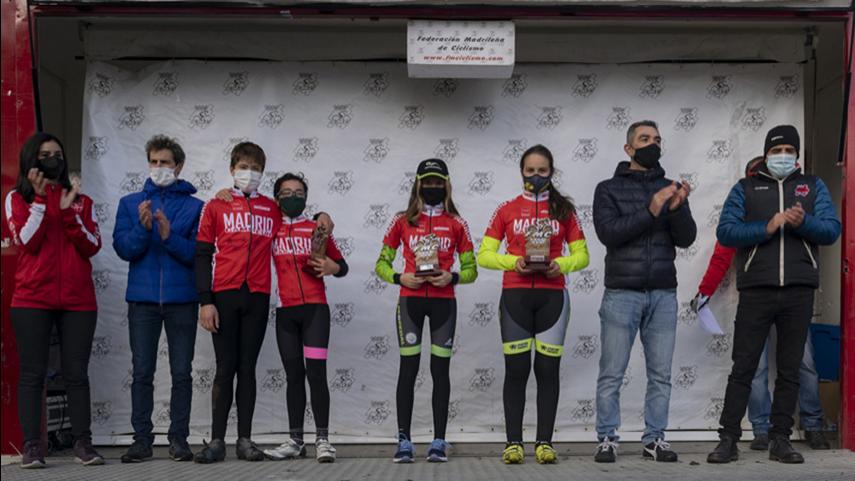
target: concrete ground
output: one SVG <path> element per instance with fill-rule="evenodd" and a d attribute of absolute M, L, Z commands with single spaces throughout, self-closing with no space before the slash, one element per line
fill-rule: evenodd
<path fill-rule="evenodd" d="M 741 445 L 741 460 L 727 465 L 710 465 L 705 462 L 706 455 L 716 443 L 671 443 L 680 456 L 678 464 L 659 463 L 641 459 L 639 443 L 622 443 L 617 464 L 594 464 L 592 456 L 594 447 L 592 443 L 556 444 L 561 459 L 557 465 L 541 466 L 536 463 L 532 452 L 527 452 L 525 465 L 504 466 L 498 457 L 503 446 L 498 444 L 461 444 L 456 447 L 448 464 L 431 464 L 422 460 L 427 446 L 417 444 L 417 462 L 410 465 L 395 465 L 390 461 L 393 445 L 337 445 L 339 458 L 336 463 L 321 465 L 312 458 L 291 461 L 250 463 L 236 460 L 231 447 L 225 462 L 207 466 L 173 462 L 166 459 L 166 447 L 155 447 L 155 459 L 140 464 L 124 465 L 118 460 L 125 448 L 101 448 L 100 452 L 107 458 L 107 465 L 98 467 L 83 467 L 74 463 L 69 452 L 48 458 L 48 468 L 40 470 L 23 470 L 14 464 L 7 464 L 0 469 L 3 481 L 34 480 L 79 481 L 171 481 L 182 480 L 227 481 L 418 481 L 426 480 L 447 481 L 561 480 L 582 481 L 617 480 L 654 481 L 666 480 L 693 481 L 855 481 L 855 452 L 845 450 L 813 451 L 800 442 L 794 445 L 805 455 L 806 463 L 801 465 L 786 465 L 768 460 L 768 453 L 748 450 L 747 442 Z M 529 444 L 526 451 L 533 451 Z"/>

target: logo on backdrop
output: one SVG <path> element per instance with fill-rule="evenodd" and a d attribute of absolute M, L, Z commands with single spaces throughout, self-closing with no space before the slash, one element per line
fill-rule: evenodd
<path fill-rule="evenodd" d="M 215 117 L 214 112 L 214 104 L 206 104 L 204 105 L 195 105 L 193 113 L 189 116 L 189 126 L 192 128 L 206 129 L 212 123 Z"/>
<path fill-rule="evenodd" d="M 484 196 L 490 192 L 494 184 L 494 172 L 490 171 L 484 172 L 474 172 L 473 178 L 469 183 L 469 192 L 472 194 L 476 194 Z"/>
<path fill-rule="evenodd" d="M 233 138 L 228 138 L 228 142 L 222 151 L 224 160 L 231 160 L 231 153 L 235 146 L 240 143 L 249 141 L 250 139 L 247 137 L 231 137 Z"/>
<path fill-rule="evenodd" d="M 596 90 L 598 86 L 598 79 L 596 74 L 585 74 L 583 75 L 577 75 L 577 79 L 572 88 L 572 95 L 576 97 L 581 97 L 586 98 L 591 96 Z"/>
<path fill-rule="evenodd" d="M 584 269 L 578 273 L 578 277 L 573 283 L 573 293 L 581 293 L 590 294 L 595 289 L 599 282 L 598 275 L 598 269 Z"/>
<path fill-rule="evenodd" d="M 417 374 L 416 380 L 415 382 L 414 391 L 418 391 L 420 388 L 424 383 L 426 379 L 426 377 L 424 369 L 420 369 Z"/>
<path fill-rule="evenodd" d="M 389 138 L 373 138 L 369 140 L 368 146 L 364 150 L 364 155 L 363 160 L 367 162 L 372 161 L 376 163 L 381 163 L 388 155 L 390 151 Z"/>
<path fill-rule="evenodd" d="M 364 349 L 364 353 L 363 357 L 366 359 L 382 360 L 389 351 L 390 347 L 389 342 L 389 336 L 383 335 L 385 336 L 372 336 Z"/>
<path fill-rule="evenodd" d="M 378 229 L 385 227 L 389 219 L 389 204 L 377 204 L 373 205 L 369 205 L 369 211 L 365 214 L 363 226 L 366 227 L 371 227 Z"/>
<path fill-rule="evenodd" d="M 630 115 L 630 107 L 612 107 L 612 111 L 608 117 L 606 125 L 607 129 L 613 129 L 624 130 L 630 123 L 631 118 Z"/>
<path fill-rule="evenodd" d="M 95 73 L 88 83 L 88 91 L 97 95 L 100 97 L 104 97 L 111 94 L 116 81 L 113 78 L 103 74 Z"/>
<path fill-rule="evenodd" d="M 424 107 L 419 105 L 404 106 L 404 111 L 399 118 L 399 128 L 415 129 L 419 127 L 425 118 Z"/>
<path fill-rule="evenodd" d="M 109 401 L 93 401 L 91 404 L 91 413 L 92 421 L 99 425 L 105 425 L 112 415 L 112 403 Z"/>
<path fill-rule="evenodd" d="M 689 302 L 680 302 L 680 308 L 678 314 L 678 322 L 684 325 L 688 326 L 694 324 L 697 319 L 697 315 L 691 307 Z"/>
<path fill-rule="evenodd" d="M 787 76 L 781 76 L 775 88 L 775 98 L 792 98 L 798 93 L 799 87 L 799 78 L 795 75 L 791 75 Z"/>
<path fill-rule="evenodd" d="M 469 381 L 469 391 L 474 391 L 485 392 L 492 386 L 495 381 L 495 368 L 475 368 L 472 376 Z"/>
<path fill-rule="evenodd" d="M 742 127 L 757 132 L 762 128 L 766 120 L 766 114 L 765 107 L 747 108 L 741 115 L 741 123 Z"/>
<path fill-rule="evenodd" d="M 110 208 L 109 204 L 105 203 L 94 203 L 93 207 L 96 219 L 99 224 L 103 224 L 109 220 L 110 216 Z"/>
<path fill-rule="evenodd" d="M 416 172 L 405 172 L 399 184 L 398 194 L 402 195 L 410 193 L 412 189 L 415 182 L 416 176 Z"/>
<path fill-rule="evenodd" d="M 451 161 L 455 159 L 459 151 L 459 138 L 451 138 L 449 139 L 439 139 L 439 143 L 435 149 L 434 152 L 435 157 L 447 161 Z"/>
<path fill-rule="evenodd" d="M 587 423 L 593 418 L 596 412 L 593 399 L 586 399 L 582 400 L 577 400 L 577 406 L 571 410 L 571 418 L 575 421 Z"/>
<path fill-rule="evenodd" d="M 122 381 L 122 386 L 121 390 L 124 392 L 130 392 L 133 380 L 133 369 L 129 368 L 126 375 Z"/>
<path fill-rule="evenodd" d="M 335 303 L 332 305 L 331 320 L 332 323 L 341 327 L 345 327 L 354 319 L 355 305 L 352 301 L 347 303 Z"/>
<path fill-rule="evenodd" d="M 259 184 L 258 191 L 263 194 L 272 198 L 275 181 L 284 174 L 284 171 L 265 171 Z"/>
<path fill-rule="evenodd" d="M 298 143 L 294 151 L 294 161 L 299 161 L 310 162 L 317 154 L 319 150 L 319 139 L 315 136 L 310 138 L 299 138 Z"/>
<path fill-rule="evenodd" d="M 447 98 L 452 96 L 455 93 L 459 86 L 459 80 L 451 78 L 444 79 L 439 79 L 434 82 L 433 87 L 433 96 L 443 96 Z"/>
<path fill-rule="evenodd" d="M 685 108 L 681 108 L 679 113 L 675 120 L 674 130 L 682 130 L 689 133 L 697 124 L 698 120 L 698 109 L 695 107 L 687 107 Z"/>
<path fill-rule="evenodd" d="M 335 244 L 344 257 L 349 257 L 353 253 L 354 249 L 354 237 L 335 237 L 334 240 Z"/>
<path fill-rule="evenodd" d="M 165 426 L 169 425 L 171 418 L 170 404 L 169 401 L 161 401 L 159 407 L 155 413 L 154 420 L 154 424 L 160 426 Z"/>
<path fill-rule="evenodd" d="M 558 168 L 555 168 L 552 177 L 551 182 L 556 189 L 560 188 L 562 184 L 564 171 Z"/>
<path fill-rule="evenodd" d="M 193 389 L 198 393 L 207 393 L 211 391 L 215 375 L 215 370 L 212 368 L 204 368 L 200 369 L 195 369 L 193 377 Z"/>
<path fill-rule="evenodd" d="M 291 94 L 300 94 L 308 96 L 318 87 L 319 81 L 316 73 L 299 73 L 296 79 L 292 85 L 293 89 Z"/>
<path fill-rule="evenodd" d="M 710 402 L 705 410 L 704 419 L 713 420 L 718 420 L 722 413 L 724 405 L 724 398 L 711 398 Z"/>
<path fill-rule="evenodd" d="M 658 99 L 664 90 L 664 77 L 660 75 L 654 76 L 646 76 L 640 88 L 639 95 L 640 98 Z"/>
<path fill-rule="evenodd" d="M 159 342 L 158 346 L 157 357 L 162 360 L 167 360 L 169 353 L 169 348 L 168 343 L 166 337 L 162 337 Z"/>
<path fill-rule="evenodd" d="M 355 381 L 354 368 L 343 368 L 341 369 L 336 369 L 335 374 L 330 382 L 330 390 L 336 392 L 340 392 L 344 393 L 350 391 Z"/>
<path fill-rule="evenodd" d="M 731 348 L 731 334 L 726 333 L 724 334 L 716 334 L 712 335 L 712 338 L 708 343 L 706 347 L 707 354 L 716 357 L 724 357 Z"/>
<path fill-rule="evenodd" d="M 726 97 L 733 89 L 733 85 L 731 76 L 712 76 L 710 84 L 708 85 L 706 97 L 720 100 Z"/>
<path fill-rule="evenodd" d="M 387 288 L 388 284 L 379 277 L 377 275 L 374 271 L 371 271 L 367 279 L 364 284 L 364 292 L 367 293 L 380 295 Z"/>
<path fill-rule="evenodd" d="M 276 393 L 280 392 L 286 383 L 284 371 L 281 367 L 277 369 L 267 369 L 266 374 L 261 384 L 261 390 L 264 392 L 269 392 Z"/>
<path fill-rule="evenodd" d="M 693 365 L 691 366 L 680 366 L 677 374 L 674 379 L 674 384 L 679 388 L 686 390 L 690 389 L 695 383 L 698 377 L 697 371 L 699 366 Z"/>
<path fill-rule="evenodd" d="M 261 114 L 259 115 L 258 126 L 274 129 L 280 126 L 284 119 L 285 115 L 285 108 L 283 104 L 277 104 L 275 105 L 265 105 Z"/>
<path fill-rule="evenodd" d="M 708 219 L 707 226 L 712 228 L 717 226 L 719 222 L 721 213 L 723 209 L 723 204 L 718 204 L 713 206 L 713 210 L 708 214 L 707 219 Z"/>
<path fill-rule="evenodd" d="M 484 131 L 492 122 L 494 107 L 492 106 L 475 106 L 468 119 L 468 128 L 472 129 L 477 128 Z"/>
<path fill-rule="evenodd" d="M 173 72 L 160 72 L 155 80 L 152 94 L 155 96 L 171 96 L 177 89 L 179 85 L 177 73 Z"/>
<path fill-rule="evenodd" d="M 370 73 L 369 77 L 363 85 L 363 94 L 368 95 L 372 95 L 379 97 L 389 88 L 389 82 L 387 73 Z"/>
<path fill-rule="evenodd" d="M 526 149 L 527 143 L 525 139 L 509 139 L 507 145 L 503 151 L 502 160 L 507 163 L 514 163 L 519 161 Z"/>
<path fill-rule="evenodd" d="M 475 303 L 474 307 L 469 315 L 469 325 L 474 326 L 485 327 L 496 317 L 495 306 L 491 303 Z"/>
<path fill-rule="evenodd" d="M 685 248 L 679 248 L 681 247 L 676 248 L 676 257 L 687 261 L 691 261 L 697 254 L 699 250 L 696 244 L 695 244 Z"/>
<path fill-rule="evenodd" d="M 96 292 L 100 293 L 106 290 L 110 285 L 110 274 L 109 270 L 93 270 L 92 274 L 95 288 Z"/>
<path fill-rule="evenodd" d="M 679 181 L 684 184 L 686 184 L 690 187 L 692 191 L 696 191 L 699 186 L 699 174 L 696 172 L 681 172 L 679 175 Z"/>
<path fill-rule="evenodd" d="M 628 387 L 631 383 L 633 379 L 632 372 L 632 366 L 627 366 L 626 370 L 625 370 L 620 389 L 622 391 Z"/>
<path fill-rule="evenodd" d="M 596 353 L 599 347 L 599 340 L 597 335 L 580 335 L 577 342 L 573 348 L 572 357 L 575 358 L 591 359 Z"/>
<path fill-rule="evenodd" d="M 112 349 L 112 340 L 110 336 L 94 336 L 93 338 L 91 352 L 92 357 L 99 359 L 104 359 L 108 355 L 109 355 Z"/>
<path fill-rule="evenodd" d="M 365 414 L 364 421 L 365 424 L 380 425 L 386 421 L 392 413 L 389 401 L 371 401 L 371 405 Z"/>
<path fill-rule="evenodd" d="M 267 321 L 268 326 L 273 327 L 275 328 L 276 324 L 276 311 L 277 307 L 276 304 L 272 304 L 269 306 L 268 317 L 268 323 Z"/>
<path fill-rule="evenodd" d="M 541 129 L 547 129 L 552 130 L 558 126 L 563 118 L 561 106 L 541 107 L 541 113 L 537 120 L 536 128 Z"/>
<path fill-rule="evenodd" d="M 314 415 L 311 409 L 311 405 L 307 405 L 304 413 L 304 417 L 307 424 L 313 424 L 314 422 Z"/>
<path fill-rule="evenodd" d="M 718 139 L 712 141 L 712 145 L 707 152 L 707 162 L 713 162 L 721 164 L 724 163 L 731 158 L 733 151 L 733 145 L 730 140 Z"/>
<path fill-rule="evenodd" d="M 84 150 L 85 151 L 84 156 L 86 160 L 95 161 L 99 160 L 108 152 L 109 148 L 108 149 L 109 142 L 107 137 L 100 137 L 90 136 L 88 138 L 88 142 Z"/>
<path fill-rule="evenodd" d="M 460 413 L 461 409 L 460 405 L 461 401 L 459 400 L 453 400 L 449 402 L 448 415 L 448 420 L 453 421 Z"/>
<path fill-rule="evenodd" d="M 514 74 L 503 83 L 502 97 L 511 97 L 518 98 L 524 93 L 527 87 L 526 74 Z"/>
<path fill-rule="evenodd" d="M 577 145 L 573 151 L 572 156 L 572 161 L 579 162 L 590 163 L 595 158 L 598 151 L 597 138 L 580 138 Z"/>
<path fill-rule="evenodd" d="M 575 206 L 578 208 L 576 210 L 577 220 L 581 228 L 586 228 L 590 227 L 593 223 L 593 208 L 591 204 L 582 204 Z"/>
<path fill-rule="evenodd" d="M 193 173 L 193 179 L 192 183 L 200 193 L 207 193 L 213 188 L 214 182 L 214 170 L 207 170 L 205 171 L 197 171 Z"/>
<path fill-rule="evenodd" d="M 349 126 L 353 118 L 353 110 L 352 106 L 348 104 L 349 105 L 334 105 L 333 110 L 328 117 L 327 128 L 336 128 L 343 129 Z"/>
<path fill-rule="evenodd" d="M 145 119 L 144 108 L 142 105 L 137 105 L 133 106 L 124 106 L 124 113 L 119 117 L 118 129 L 122 130 L 127 129 L 133 131 L 141 125 Z"/>
<path fill-rule="evenodd" d="M 341 195 L 347 194 L 353 188 L 353 171 L 334 171 L 333 176 L 328 183 L 328 192 Z"/>
<path fill-rule="evenodd" d="M 223 86 L 223 95 L 231 95 L 240 96 L 247 88 L 249 84 L 249 74 L 246 70 L 241 72 L 229 72 Z"/>

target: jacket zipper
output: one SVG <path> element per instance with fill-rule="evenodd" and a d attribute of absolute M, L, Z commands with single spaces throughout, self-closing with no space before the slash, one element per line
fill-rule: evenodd
<path fill-rule="evenodd" d="M 802 242 L 808 254 L 814 269 L 817 269 L 817 263 L 805 239 L 802 239 Z"/>
<path fill-rule="evenodd" d="M 251 256 L 252 243 L 254 223 L 254 215 L 250 201 L 244 193 L 244 200 L 246 201 L 250 214 L 249 239 L 249 243 L 247 259 L 247 263 L 245 277 L 245 282 L 247 285 L 249 291 L 249 274 L 251 262 L 252 257 Z"/>
<path fill-rule="evenodd" d="M 292 258 L 294 266 L 302 301 L 303 304 L 306 304 L 306 301 L 304 293 L 300 274 L 300 270 L 297 262 L 295 250 L 295 245 L 293 235 L 293 223 L 289 221 L 289 239 L 291 243 Z"/>
<path fill-rule="evenodd" d="M 159 268 L 159 303 L 162 308 L 163 305 L 163 262 L 158 262 Z M 160 193 L 161 207 L 165 214 L 165 205 L 163 193 L 163 189 L 161 187 Z M 161 242 L 162 245 L 162 239 Z"/>
<path fill-rule="evenodd" d="M 538 194 L 535 194 L 535 223 L 536 225 L 538 221 L 539 211 L 539 201 Z M 533 290 L 535 287 L 535 276 L 533 272 L 531 275 L 530 273 L 531 281 L 531 286 Z"/>
<path fill-rule="evenodd" d="M 784 262 L 785 254 L 784 249 L 785 243 L 784 241 L 785 225 L 780 226 L 779 257 L 779 285 L 783 288 L 785 279 Z M 785 179 L 780 179 L 778 182 L 779 204 L 779 212 L 784 212 L 784 198 L 783 183 Z"/>
<path fill-rule="evenodd" d="M 432 223 L 433 211 L 428 208 L 429 230 L 428 235 L 432 234 Z M 425 283 L 425 298 L 429 298 L 429 291 L 430 285 L 429 283 Z M 439 256 L 439 253 L 437 253 L 437 260 Z"/>

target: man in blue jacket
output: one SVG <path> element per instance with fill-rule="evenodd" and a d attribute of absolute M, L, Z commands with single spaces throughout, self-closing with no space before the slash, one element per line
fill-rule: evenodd
<path fill-rule="evenodd" d="M 598 184 L 594 193 L 593 220 L 597 236 L 606 247 L 604 293 L 600 310 L 602 347 L 596 393 L 597 411 L 596 427 L 599 444 L 595 457 L 595 462 L 614 462 L 617 454 L 617 430 L 620 424 L 620 392 L 635 337 L 638 332 L 643 345 L 648 379 L 644 412 L 645 428 L 642 438 L 644 457 L 663 462 L 676 462 L 678 457 L 664 438 L 667 425 L 671 390 L 671 368 L 677 324 L 676 271 L 675 263 L 676 247 L 689 247 L 696 238 L 696 227 L 687 202 L 690 189 L 666 178 L 659 161 L 661 153 L 661 137 L 655 122 L 647 120 L 630 125 L 624 150 L 631 160 L 619 163 L 613 177 Z"/>
<path fill-rule="evenodd" d="M 150 176 L 146 181 L 142 192 L 130 194 L 120 199 L 113 236 L 113 247 L 120 258 L 130 263 L 126 296 L 133 367 L 132 398 L 132 424 L 134 431 L 134 443 L 121 458 L 122 463 L 140 462 L 151 457 L 154 438 L 152 431 L 153 385 L 161 330 L 165 325 L 172 382 L 170 405 L 169 454 L 174 461 L 191 461 L 193 455 L 187 442 L 192 393 L 192 365 L 197 327 L 198 306 L 194 272 L 196 235 L 203 202 L 192 196 L 196 191 L 192 184 L 178 178 L 185 161 L 185 155 L 180 145 L 173 139 L 159 135 L 148 140 L 146 147 Z"/>
<path fill-rule="evenodd" d="M 819 285 L 818 246 L 833 244 L 842 231 L 828 189 L 818 177 L 802 174 L 798 164 L 800 137 L 794 126 L 781 125 L 767 132 L 764 150 L 765 162 L 756 175 L 742 179 L 732 188 L 725 202 L 717 229 L 717 238 L 722 245 L 737 248 L 737 287 L 740 294 L 735 323 L 732 371 L 728 378 L 724 406 L 720 419 L 720 443 L 708 457 L 709 463 L 725 463 L 738 459 L 737 442 L 742 434 L 741 423 L 749 398 L 752 381 L 771 326 L 775 326 L 777 334 L 777 375 L 770 419 L 772 426 L 769 430 L 769 459 L 787 463 L 801 463 L 805 460 L 790 444 L 793 416 L 799 392 L 799 369 L 812 316 L 815 290 Z"/>

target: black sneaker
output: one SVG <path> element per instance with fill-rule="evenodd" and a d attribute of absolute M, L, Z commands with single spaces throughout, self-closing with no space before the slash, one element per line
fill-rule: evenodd
<path fill-rule="evenodd" d="M 140 441 L 134 441 L 125 454 L 121 455 L 121 463 L 139 463 L 149 459 L 153 456 L 152 448 L 150 444 Z"/>
<path fill-rule="evenodd" d="M 248 438 L 238 438 L 236 445 L 236 452 L 238 459 L 249 461 L 260 461 L 264 460 L 264 453 L 258 449 L 257 445 Z"/>
<path fill-rule="evenodd" d="M 708 455 L 707 460 L 708 463 L 717 464 L 724 464 L 738 460 L 739 454 L 737 443 L 737 439 L 726 434 L 720 434 L 720 442 L 713 451 Z"/>
<path fill-rule="evenodd" d="M 826 450 L 831 449 L 829 441 L 827 440 L 822 431 L 805 431 L 805 439 L 811 449 L 816 450 Z"/>
<path fill-rule="evenodd" d="M 804 462 L 803 456 L 793 448 L 788 437 L 786 436 L 778 435 L 770 438 L 769 459 L 772 460 L 787 464 L 800 464 Z"/>
<path fill-rule="evenodd" d="M 763 433 L 761 434 L 756 434 L 750 445 L 750 450 L 764 451 L 768 450 L 769 446 L 769 438 L 768 433 Z"/>
<path fill-rule="evenodd" d="M 643 449 L 643 458 L 650 459 L 660 462 L 678 462 L 678 455 L 671 449 L 670 444 L 661 439 L 656 439 L 654 442 L 646 444 Z"/>
<path fill-rule="evenodd" d="M 73 453 L 75 457 L 75 461 L 84 465 L 85 466 L 91 466 L 102 465 L 105 463 L 104 459 L 94 448 L 91 443 L 91 439 L 87 437 L 76 440 L 73 446 Z"/>
<path fill-rule="evenodd" d="M 225 459 L 226 449 L 225 442 L 221 439 L 213 439 L 210 443 L 206 443 L 203 439 L 204 448 L 200 451 L 196 453 L 193 459 L 195 463 L 204 464 L 209 464 L 222 461 Z"/>
<path fill-rule="evenodd" d="M 193 453 L 191 450 L 189 445 L 185 439 L 174 439 L 170 441 L 169 452 L 169 456 L 173 461 L 184 462 L 193 460 Z"/>
<path fill-rule="evenodd" d="M 36 469 L 45 467 L 45 461 L 42 452 L 40 440 L 32 440 L 25 443 L 23 447 L 22 459 L 20 467 L 24 469 Z"/>
<path fill-rule="evenodd" d="M 597 447 L 594 460 L 598 463 L 615 463 L 618 449 L 618 444 L 616 441 L 604 438 Z"/>

